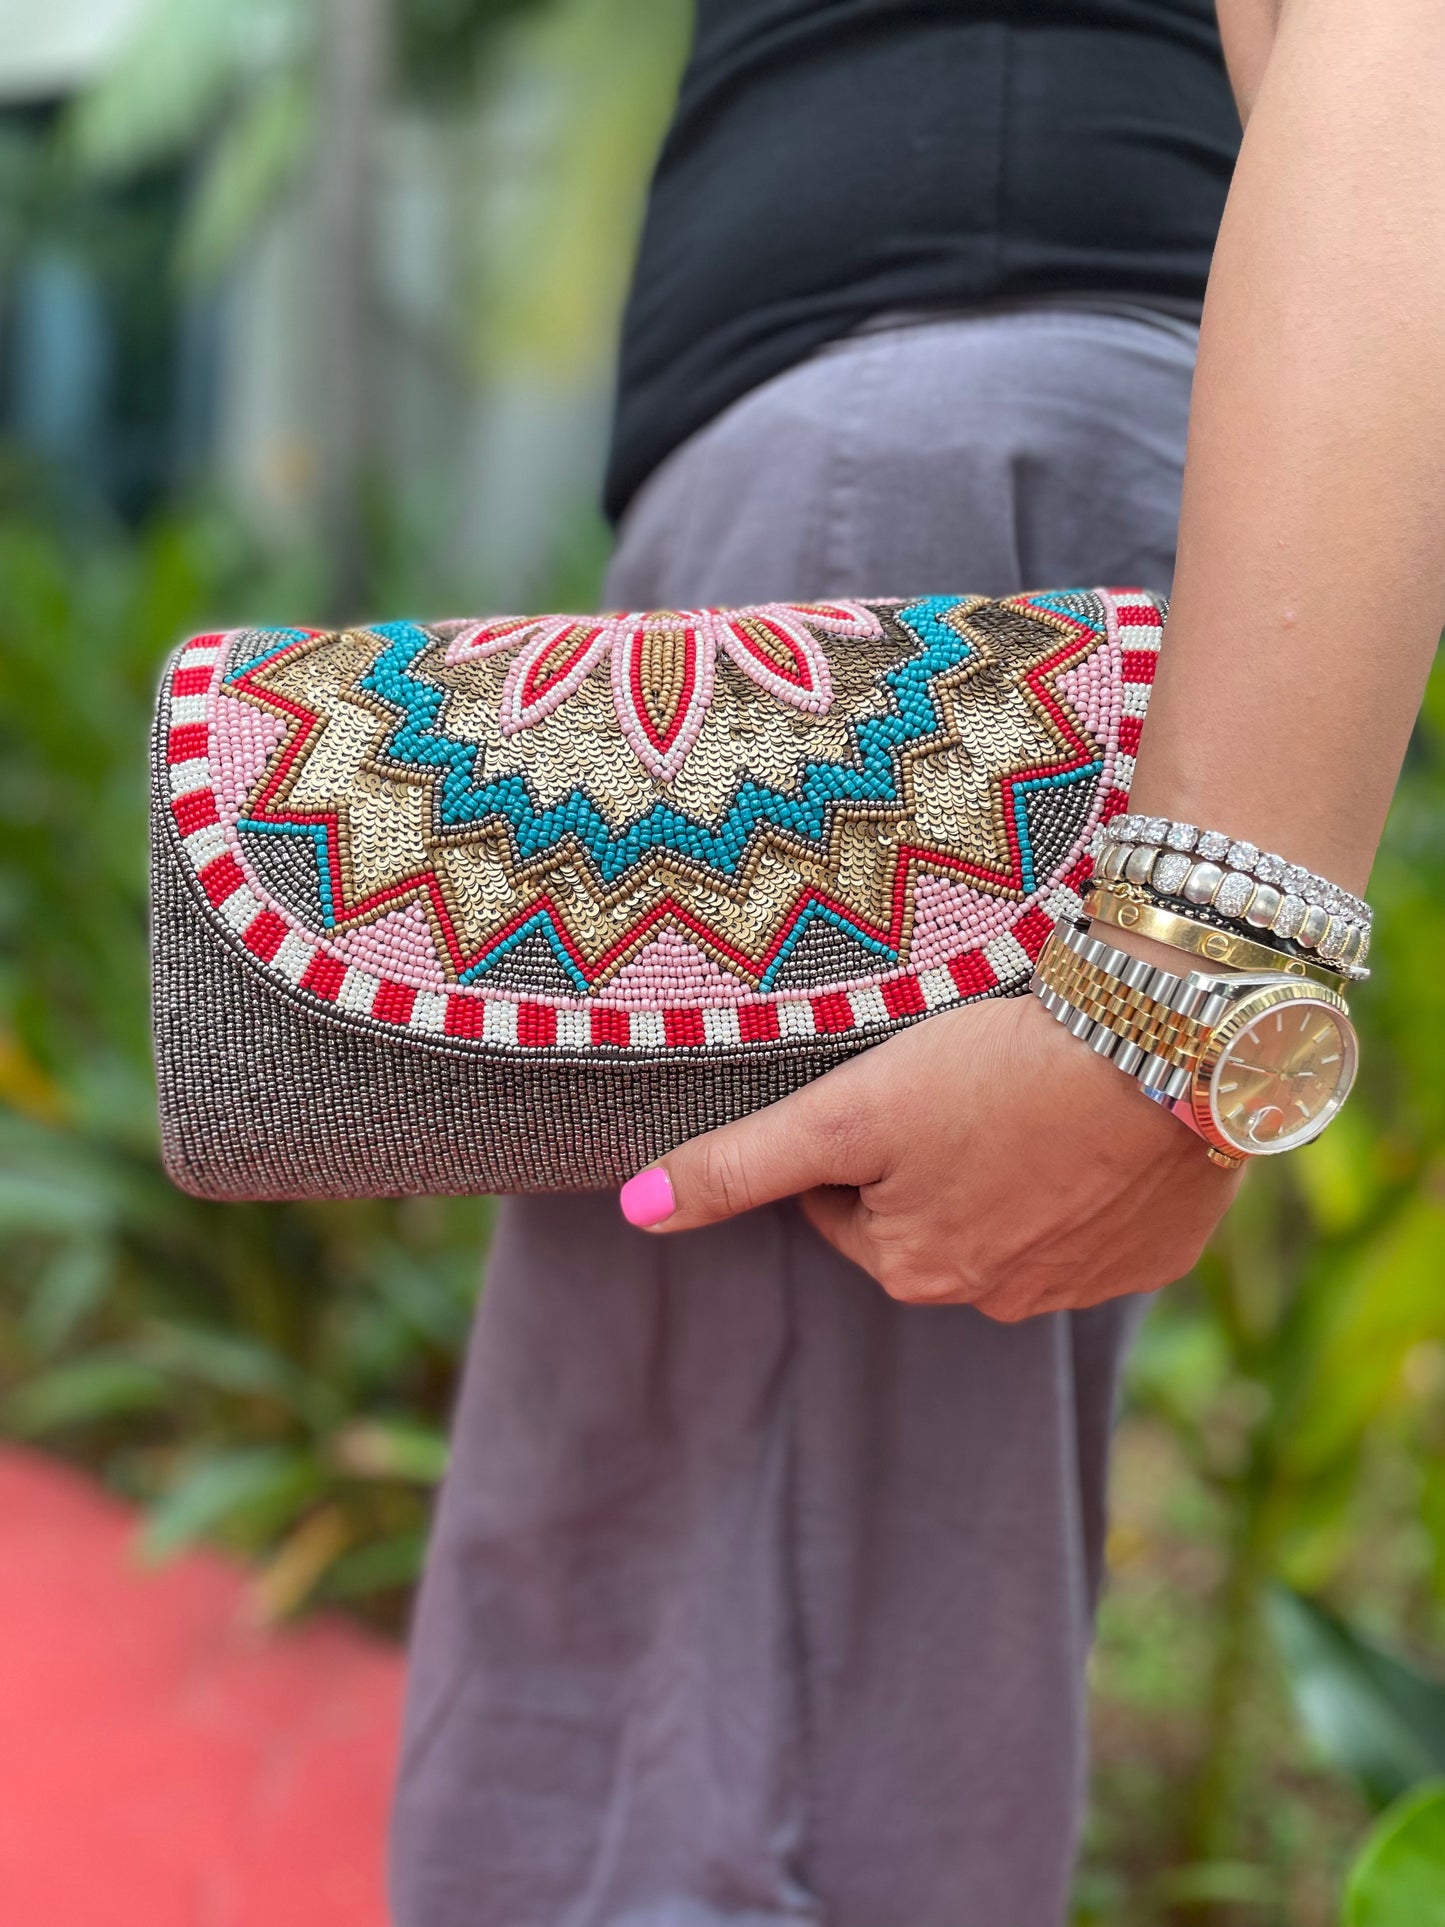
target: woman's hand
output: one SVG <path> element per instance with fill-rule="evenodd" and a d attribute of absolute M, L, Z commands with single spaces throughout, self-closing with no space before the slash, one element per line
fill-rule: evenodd
<path fill-rule="evenodd" d="M 1004 1322 L 1157 1288 L 1186 1273 L 1235 1194 L 1239 1176 L 1212 1164 L 1201 1141 L 1065 1032 L 1030 995 L 941 1013 L 902 1032 L 766 1109 L 686 1143 L 623 1187 L 623 1208 L 634 1223 L 667 1233 L 699 1227 L 796 1193 L 817 1230 L 900 1301 L 919 1304 L 966 1303 Z"/>

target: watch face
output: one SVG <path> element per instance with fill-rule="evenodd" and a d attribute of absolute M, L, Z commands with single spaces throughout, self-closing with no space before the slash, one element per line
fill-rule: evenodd
<path fill-rule="evenodd" d="M 1309 1141 L 1321 1132 L 1347 1096 L 1357 1068 L 1357 1042 L 1346 1012 L 1321 998 L 1279 986 L 1245 996 L 1222 1028 L 1208 1086 L 1209 1110 L 1216 1129 L 1232 1148 L 1252 1154 L 1281 1152 Z"/>

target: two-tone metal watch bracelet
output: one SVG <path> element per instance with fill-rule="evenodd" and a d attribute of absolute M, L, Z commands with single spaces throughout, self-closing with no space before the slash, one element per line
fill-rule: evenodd
<path fill-rule="evenodd" d="M 1048 1011 L 1075 1037 L 1136 1081 L 1143 1094 L 1167 1108 L 1202 1140 L 1212 1160 L 1233 1169 L 1247 1157 L 1282 1152 L 1317 1136 L 1344 1101 L 1354 1077 L 1359 1052 L 1344 996 L 1317 978 L 1303 978 L 1274 969 L 1222 975 L 1201 971 L 1178 974 L 1112 946 L 1076 924 L 1061 921 L 1039 955 L 1031 988 Z"/>
<path fill-rule="evenodd" d="M 1346 977 L 1363 979 L 1372 923 L 1370 907 L 1361 899 L 1318 876 L 1248 842 L 1171 819 L 1123 813 L 1097 830 L 1092 848 L 1096 878 L 1100 883 L 1129 882 L 1176 901 L 1185 914 L 1230 927 L 1293 956 L 1315 956 Z"/>
<path fill-rule="evenodd" d="M 1203 993 L 1188 973 L 1175 973 L 1115 947 L 1072 924 L 1061 921 L 1038 961 L 1032 987 L 1046 1007 L 1078 1039 L 1138 1081 L 1145 1094 L 1168 1104 L 1186 1095 L 1192 1067 L 1211 1025 L 1224 1014 L 1229 1002 L 1221 992 Z"/>

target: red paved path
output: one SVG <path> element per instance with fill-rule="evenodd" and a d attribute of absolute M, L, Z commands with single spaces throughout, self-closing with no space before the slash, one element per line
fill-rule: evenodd
<path fill-rule="evenodd" d="M 0 1451 L 0 1922 L 5 1927 L 384 1927 L 382 1840 L 400 1702 L 401 1663 L 396 1651 L 333 1619 L 266 1636 L 245 1627 L 240 1611 L 242 1580 L 232 1565 L 210 1554 L 190 1555 L 158 1570 L 138 1569 L 131 1552 L 133 1517 L 78 1475 L 33 1455 Z"/>

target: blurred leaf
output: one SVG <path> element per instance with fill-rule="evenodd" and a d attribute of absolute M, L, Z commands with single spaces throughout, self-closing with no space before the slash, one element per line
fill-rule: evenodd
<path fill-rule="evenodd" d="M 211 283 L 227 268 L 305 157 L 314 126 L 314 93 L 305 75 L 284 69 L 265 80 L 219 134 L 207 160 L 188 212 L 179 247 L 179 264 L 184 275 L 197 284 Z"/>
<path fill-rule="evenodd" d="M 300 0 L 247 0 L 243 7 L 230 0 L 151 0 L 117 58 L 72 108 L 67 129 L 69 147 L 83 168 L 93 173 L 127 173 L 181 151 L 201 137 L 225 102 L 232 87 L 254 65 L 274 59 L 294 45 L 310 11 Z"/>
<path fill-rule="evenodd" d="M 1203 1903 L 1271 1904 L 1278 1899 L 1279 1883 L 1277 1877 L 1265 1868 L 1238 1861 L 1197 1862 L 1168 1871 L 1153 1884 L 1158 1901 L 1172 1907 L 1197 1906 Z"/>
<path fill-rule="evenodd" d="M 31 1291 L 24 1317 L 25 1327 L 31 1342 L 42 1355 L 49 1355 L 65 1342 L 80 1322 L 102 1301 L 114 1273 L 115 1253 L 105 1242 L 83 1240 L 62 1246 L 42 1270 Z"/>
<path fill-rule="evenodd" d="M 362 1419 L 347 1426 L 334 1440 L 333 1453 L 336 1464 L 354 1476 L 367 1479 L 398 1479 L 429 1485 L 439 1483 L 446 1470 L 448 1451 L 446 1436 L 439 1430 L 399 1420 Z"/>
<path fill-rule="evenodd" d="M 65 1106 L 61 1090 L 17 1040 L 0 1025 L 0 1103 L 8 1105 L 25 1115 L 48 1124 L 60 1124 L 65 1117 Z"/>
<path fill-rule="evenodd" d="M 1321 1231 L 1334 1237 L 1349 1233 L 1365 1220 L 1381 1187 L 1377 1135 L 1364 1107 L 1347 1107 L 1325 1132 L 1292 1159 L 1292 1177 L 1307 1199 L 1313 1219 Z"/>
<path fill-rule="evenodd" d="M 1192 1308 L 1166 1298 L 1151 1310 L 1140 1331 L 1128 1361 L 1128 1384 L 1131 1397 L 1141 1406 L 1170 1419 L 1176 1425 L 1190 1429 L 1205 1419 L 1230 1376 L 1231 1362 L 1226 1342 L 1217 1325 Z"/>
<path fill-rule="evenodd" d="M 1316 1741 L 1338 1766 L 1357 1780 L 1372 1800 L 1382 1806 L 1431 1774 L 1445 1773 L 1445 1683 L 1428 1679 L 1364 1638 L 1318 1602 L 1278 1588 L 1270 1600 L 1270 1618 L 1302 1720 Z"/>
<path fill-rule="evenodd" d="M 474 89 L 480 60 L 499 30 L 511 16 L 544 4 L 546 0 L 404 0 L 398 11 L 400 69 L 403 83 L 433 104 L 438 100 L 448 102 Z"/>
<path fill-rule="evenodd" d="M 22 1234 L 46 1234 L 62 1237 L 104 1231 L 112 1219 L 105 1201 L 75 1183 L 23 1171 L 0 1171 L 0 1237 Z"/>
<path fill-rule="evenodd" d="M 144 1335 L 143 1356 L 159 1370 L 225 1392 L 272 1400 L 290 1410 L 304 1413 L 316 1401 L 310 1381 L 290 1360 L 251 1337 L 194 1327 L 163 1323 Z"/>
<path fill-rule="evenodd" d="M 1353 1546 L 1359 1530 L 1358 1504 L 1360 1476 L 1359 1454 L 1340 1455 L 1324 1469 L 1300 1480 L 1281 1484 L 1275 1498 L 1280 1511 L 1276 1575 L 1293 1591 L 1312 1595 L 1326 1587 Z"/>
<path fill-rule="evenodd" d="M 1345 1896 L 1344 1927 L 1445 1927 L 1445 1780 L 1424 1786 L 1400 1801 L 1382 1817 L 1350 1875 Z"/>
<path fill-rule="evenodd" d="M 1441 1282 L 1441 1255 L 1445 1250 L 1445 1207 L 1436 1197 L 1423 1193 L 1412 1198 L 1365 1248 L 1343 1260 L 1327 1308 L 1322 1306 L 1317 1341 L 1301 1378 L 1281 1447 L 1282 1457 L 1296 1475 L 1326 1465 L 1332 1457 L 1359 1440 L 1395 1389 L 1405 1358 L 1419 1342 L 1445 1334 L 1445 1294 Z"/>
<path fill-rule="evenodd" d="M 1433 1549 L 1433 1590 L 1437 1598 L 1445 1599 L 1445 1456 L 1437 1453 L 1422 1467 L 1419 1511 L 1421 1520 Z"/>
<path fill-rule="evenodd" d="M 325 1590 L 328 1597 L 343 1600 L 361 1599 L 373 1593 L 410 1588 L 420 1575 L 426 1547 L 426 1532 L 420 1529 L 373 1540 L 342 1555 L 326 1575 Z"/>
<path fill-rule="evenodd" d="M 148 1560 L 159 1560 L 208 1533 L 239 1513 L 258 1507 L 287 1512 L 315 1492 L 318 1480 L 317 1467 L 305 1455 L 290 1447 L 272 1446 L 208 1453 L 198 1458 L 149 1512 L 139 1538 L 139 1550 Z"/>
<path fill-rule="evenodd" d="M 344 1512 L 333 1504 L 310 1515 L 297 1526 L 256 1573 L 247 1592 L 251 1614 L 258 1623 L 269 1624 L 291 1615 L 305 1604 L 348 1543 L 350 1533 Z"/>
<path fill-rule="evenodd" d="M 9 1394 L 2 1407 L 5 1426 L 17 1435 L 25 1437 L 155 1409 L 165 1402 L 167 1387 L 160 1375 L 129 1357 L 96 1353 L 39 1374 Z"/>
<path fill-rule="evenodd" d="M 373 1271 L 381 1296 L 403 1325 L 411 1343 L 418 1336 L 449 1350 L 465 1340 L 477 1293 L 480 1264 L 466 1247 L 442 1257 L 435 1253 L 410 1250 L 396 1242 L 377 1246 L 373 1259 Z"/>

